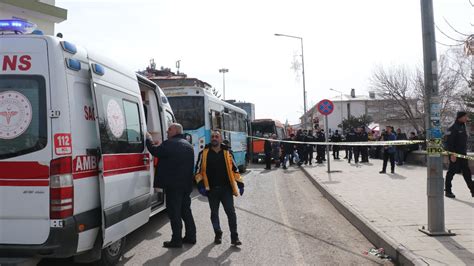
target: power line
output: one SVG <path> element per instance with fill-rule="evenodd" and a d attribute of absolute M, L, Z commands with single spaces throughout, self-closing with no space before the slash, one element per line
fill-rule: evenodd
<path fill-rule="evenodd" d="M 450 39 L 457 42 L 461 42 L 461 43 L 465 41 L 466 40 L 459 40 L 452 37 L 443 32 L 439 27 L 435 24 L 437 30 L 445 36 Z"/>
<path fill-rule="evenodd" d="M 452 28 L 455 32 L 464 36 L 469 37 L 470 35 L 463 33 L 460 32 L 453 27 L 444 16 L 443 18 L 445 22 L 446 22 L 448 26 Z"/>
<path fill-rule="evenodd" d="M 437 41 L 435 42 L 437 43 L 444 46 L 451 47 L 456 47 L 464 45 L 462 43 L 458 44 L 451 45 L 447 44 Z"/>

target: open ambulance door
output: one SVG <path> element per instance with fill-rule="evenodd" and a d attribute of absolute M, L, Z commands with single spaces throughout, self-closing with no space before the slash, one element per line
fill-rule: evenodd
<path fill-rule="evenodd" d="M 124 237 L 148 221 L 150 214 L 150 192 L 151 188 L 150 177 L 150 157 L 145 148 L 145 124 L 144 113 L 137 82 L 111 69 L 90 60 L 91 78 L 91 86 L 96 117 L 97 134 L 100 141 L 100 147 L 96 150 L 99 158 L 99 182 L 102 216 L 102 232 L 103 242 L 102 247 L 114 250 L 123 250 Z"/>

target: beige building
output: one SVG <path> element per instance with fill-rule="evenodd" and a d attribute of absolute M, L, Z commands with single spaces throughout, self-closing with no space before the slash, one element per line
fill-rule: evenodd
<path fill-rule="evenodd" d="M 47 35 L 54 35 L 55 23 L 59 23 L 67 19 L 67 10 L 55 6 L 55 0 L 0 0 L 0 19 L 20 18 L 36 24 L 38 29 Z"/>

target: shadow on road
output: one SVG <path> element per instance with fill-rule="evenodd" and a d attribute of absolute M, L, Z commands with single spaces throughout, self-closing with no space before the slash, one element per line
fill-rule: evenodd
<path fill-rule="evenodd" d="M 260 218 L 271 222 L 287 228 L 294 231 L 306 236 L 324 243 L 338 249 L 351 254 L 358 257 L 374 262 L 379 263 L 379 261 L 347 249 L 340 245 L 336 244 L 335 244 L 324 239 L 322 239 L 309 233 L 305 232 L 301 230 L 288 225 L 284 223 L 264 216 L 242 208 L 236 206 L 235 208 L 242 211 Z"/>

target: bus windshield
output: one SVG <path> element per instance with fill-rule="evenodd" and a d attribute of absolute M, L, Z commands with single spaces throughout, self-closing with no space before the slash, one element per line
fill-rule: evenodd
<path fill-rule="evenodd" d="M 204 114 L 204 98 L 199 96 L 182 96 L 178 97 L 169 97 L 168 100 L 170 104 L 176 119 L 178 123 L 182 124 L 184 130 L 194 130 L 204 126 L 205 117 Z"/>
<path fill-rule="evenodd" d="M 271 135 L 275 133 L 275 126 L 273 122 L 268 122 L 266 123 L 253 123 L 252 126 L 252 134 L 253 136 L 262 137 L 266 134 Z"/>

